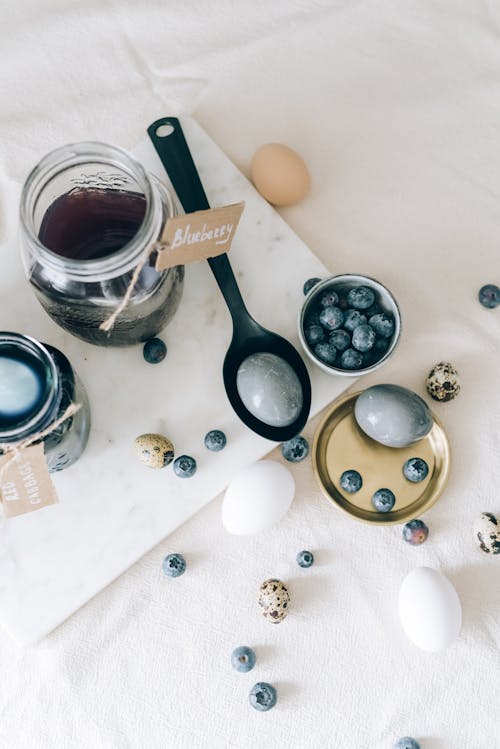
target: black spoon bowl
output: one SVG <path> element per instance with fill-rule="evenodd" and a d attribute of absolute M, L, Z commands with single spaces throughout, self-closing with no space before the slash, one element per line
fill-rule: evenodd
<path fill-rule="evenodd" d="M 207 259 L 231 314 L 233 323 L 233 336 L 223 364 L 223 379 L 228 399 L 239 418 L 253 431 L 263 437 L 280 442 L 290 439 L 301 431 L 308 419 L 311 402 L 311 384 L 307 369 L 299 353 L 291 343 L 281 336 L 266 329 L 255 321 L 246 308 L 227 255 L 223 254 Z M 282 424 L 274 425 L 260 419 L 246 407 L 238 389 L 238 376 L 247 357 L 259 354 L 271 354 L 284 362 L 286 370 L 292 369 L 300 386 L 300 397 L 290 404 L 290 417 L 281 419 Z M 210 207 L 178 118 L 166 117 L 158 120 L 150 125 L 147 132 L 160 158 L 172 185 L 186 213 L 207 209 Z"/>

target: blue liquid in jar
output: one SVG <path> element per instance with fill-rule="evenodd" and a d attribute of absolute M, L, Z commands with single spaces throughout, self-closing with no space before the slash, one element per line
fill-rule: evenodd
<path fill-rule="evenodd" d="M 20 355 L 16 356 L 0 356 L 0 429 L 5 429 L 27 421 L 40 409 L 45 397 L 45 380 L 41 363 L 34 357 Z"/>

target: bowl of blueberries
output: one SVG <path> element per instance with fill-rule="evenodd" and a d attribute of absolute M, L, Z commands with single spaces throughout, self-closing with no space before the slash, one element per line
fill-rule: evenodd
<path fill-rule="evenodd" d="M 397 303 L 390 291 L 379 282 L 366 276 L 354 274 L 344 274 L 331 277 L 324 280 L 311 279 L 303 286 L 306 296 L 299 318 L 299 335 L 303 348 L 311 360 L 327 373 L 353 377 L 372 372 L 383 364 L 396 348 L 401 333 L 401 317 Z"/>

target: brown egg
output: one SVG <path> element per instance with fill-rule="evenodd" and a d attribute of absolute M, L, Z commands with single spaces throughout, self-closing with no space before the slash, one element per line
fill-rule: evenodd
<path fill-rule="evenodd" d="M 260 147 L 253 156 L 251 163 L 251 178 L 257 190 L 267 201 L 276 206 L 287 206 L 298 202 L 304 198 L 310 186 L 310 177 L 306 166 L 303 160 L 297 153 L 287 146 L 279 143 L 269 143 Z"/>

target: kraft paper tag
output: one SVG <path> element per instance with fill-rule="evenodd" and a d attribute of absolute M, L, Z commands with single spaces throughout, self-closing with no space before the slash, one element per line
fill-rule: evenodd
<path fill-rule="evenodd" d="M 173 266 L 197 261 L 218 255 L 229 251 L 244 208 L 244 202 L 190 213 L 174 217 L 167 220 L 160 241 L 162 247 L 158 252 L 156 268 L 159 272 Z"/>
<path fill-rule="evenodd" d="M 8 453 L 0 458 L 0 491 L 5 517 L 12 517 L 27 513 L 58 502 L 56 492 L 49 474 L 42 443 L 23 448 L 14 458 L 13 453 Z"/>

